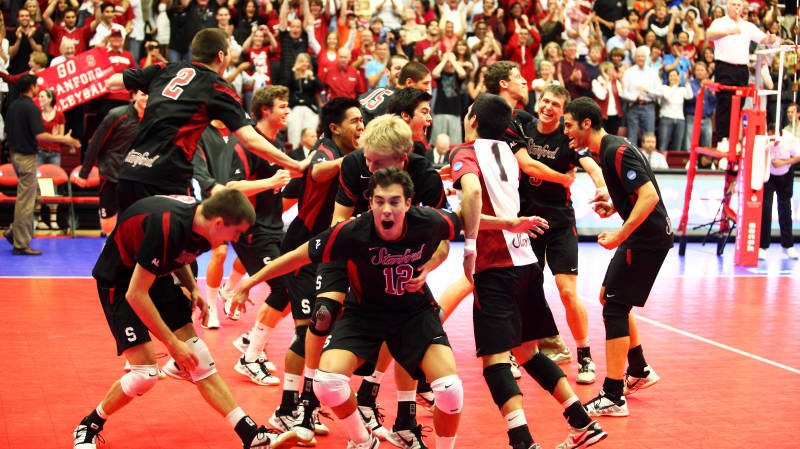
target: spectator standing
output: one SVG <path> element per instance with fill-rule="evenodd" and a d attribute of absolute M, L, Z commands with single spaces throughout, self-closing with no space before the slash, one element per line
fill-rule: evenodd
<path fill-rule="evenodd" d="M 408 1 L 400 0 L 371 0 L 369 6 L 372 13 L 372 17 L 376 17 L 381 19 L 385 27 L 392 29 L 398 28 L 401 24 L 401 12 Z"/>
<path fill-rule="evenodd" d="M 414 53 L 427 68 L 432 71 L 439 64 L 442 51 L 442 44 L 438 22 L 432 19 L 426 26 L 427 35 L 425 39 L 418 41 L 415 45 Z"/>
<path fill-rule="evenodd" d="M 56 100 L 55 93 L 50 89 L 38 91 L 38 101 L 45 132 L 57 136 L 65 136 L 65 118 L 63 113 L 55 108 Z M 37 157 L 37 165 L 50 164 L 61 166 L 61 144 L 54 142 L 40 142 Z"/>
<path fill-rule="evenodd" d="M 462 109 L 461 98 L 462 85 L 467 76 L 466 72 L 457 61 L 453 52 L 446 52 L 441 61 L 432 72 L 432 77 L 437 80 L 438 92 L 434 100 L 432 132 L 434 136 L 443 133 L 447 134 L 450 138 L 451 143 L 458 144 L 463 141 L 462 135 L 461 114 Z"/>
<path fill-rule="evenodd" d="M 478 35 L 478 30 L 475 26 L 475 23 L 483 21 L 492 31 L 495 36 L 501 36 L 505 35 L 506 29 L 504 19 L 504 10 L 501 8 L 497 8 L 495 0 L 483 0 L 483 12 L 474 16 L 473 23 L 473 29 L 476 35 Z"/>
<path fill-rule="evenodd" d="M 141 59 L 139 62 L 139 67 L 142 68 L 155 64 L 165 64 L 169 61 L 161 54 L 161 47 L 157 41 L 153 40 L 146 42 L 145 47 L 146 57 Z"/>
<path fill-rule="evenodd" d="M 302 140 L 301 130 L 308 128 L 316 129 L 319 122 L 318 112 L 321 105 L 321 97 L 322 83 L 314 74 L 310 56 L 306 53 L 300 53 L 295 60 L 292 79 L 289 84 L 289 106 L 291 110 L 287 118 L 287 132 L 288 142 L 296 149 Z"/>
<path fill-rule="evenodd" d="M 345 97 L 354 99 L 361 93 L 366 91 L 366 84 L 359 71 L 350 65 L 351 51 L 346 48 L 341 48 L 338 52 L 338 57 L 337 66 L 333 68 L 329 68 L 320 78 L 327 93 L 327 98 Z"/>
<path fill-rule="evenodd" d="M 280 45 L 281 53 L 281 57 L 280 61 L 281 73 L 273 73 L 273 84 L 286 84 L 287 80 L 291 80 L 292 72 L 297 55 L 308 51 L 309 45 L 309 39 L 304 30 L 303 22 L 296 18 L 289 21 L 289 0 L 283 0 L 280 10 L 280 19 L 278 27 L 279 32 L 278 41 Z M 302 11 L 306 22 L 306 27 L 313 25 L 313 18 L 310 14 L 308 0 L 301 0 Z"/>
<path fill-rule="evenodd" d="M 43 15 L 43 22 L 50 35 L 50 41 L 48 47 L 48 53 L 52 55 L 57 54 L 64 37 L 73 43 L 76 53 L 81 53 L 87 50 L 90 41 L 94 33 L 94 27 L 96 27 L 96 22 L 92 20 L 81 27 L 77 27 L 77 13 L 74 9 L 70 8 L 63 12 L 63 25 L 54 22 L 51 18 L 55 10 L 56 1 L 48 6 Z"/>
<path fill-rule="evenodd" d="M 388 86 L 387 67 L 389 60 L 389 43 L 385 41 L 380 41 L 375 44 L 375 48 L 374 57 L 366 63 L 365 70 L 365 76 L 367 81 L 368 89 L 371 90 L 377 87 L 384 87 Z"/>
<path fill-rule="evenodd" d="M 652 169 L 668 169 L 669 167 L 666 159 L 664 155 L 656 149 L 657 142 L 655 134 L 651 133 L 646 133 L 643 137 L 643 143 L 640 149 L 643 156 L 648 162 Z"/>
<path fill-rule="evenodd" d="M 659 111 L 659 134 L 658 145 L 661 150 L 680 151 L 684 142 L 685 122 L 683 113 L 684 101 L 693 97 L 693 92 L 690 86 L 680 86 L 681 77 L 675 69 L 668 71 L 668 78 L 669 84 L 661 87 L 658 100 L 660 106 Z"/>
<path fill-rule="evenodd" d="M 536 78 L 536 71 L 534 58 L 538 54 L 541 41 L 539 34 L 531 27 L 527 27 L 521 26 L 513 36 L 509 40 L 505 47 L 505 59 L 515 62 L 520 66 L 520 72 L 530 86 Z"/>
<path fill-rule="evenodd" d="M 9 41 L 9 48 L 8 53 L 10 60 L 8 73 L 17 74 L 25 72 L 32 68 L 27 64 L 31 55 L 34 51 L 43 52 L 44 32 L 44 27 L 37 27 L 34 23 L 28 10 L 23 8 L 18 11 L 17 19 L 18 25 L 13 34 L 6 35 Z"/>
<path fill-rule="evenodd" d="M 684 102 L 684 114 L 686 123 L 686 127 L 684 147 L 685 151 L 691 151 L 691 142 L 693 131 L 696 102 L 700 91 L 703 86 L 710 82 L 708 75 L 707 64 L 703 61 L 696 61 L 694 68 L 694 77 L 688 80 L 688 85 L 691 87 L 693 94 L 692 98 L 688 99 Z M 701 124 L 700 131 L 699 146 L 706 147 L 711 147 L 712 141 L 712 129 L 711 118 L 715 111 L 717 100 L 716 94 L 711 90 L 706 90 L 704 94 Z"/>
<path fill-rule="evenodd" d="M 769 44 L 779 40 L 776 36 L 767 34 L 751 23 L 746 21 L 740 16 L 742 9 L 742 0 L 728 0 L 727 15 L 713 21 L 707 32 L 707 39 L 715 43 L 715 56 L 716 60 L 715 81 L 723 85 L 736 86 L 747 86 L 749 79 L 749 71 L 748 66 L 750 50 L 750 42 Z M 716 94 L 718 98 L 715 127 L 718 138 L 727 142 L 730 128 L 732 90 L 723 90 Z M 723 143 L 722 151 L 728 152 L 727 145 Z"/>
<path fill-rule="evenodd" d="M 596 0 L 592 5 L 592 11 L 594 11 L 596 19 L 606 40 L 611 38 L 614 33 L 615 22 L 627 16 L 627 1 L 623 0 Z"/>
<path fill-rule="evenodd" d="M 89 47 L 95 47 L 105 45 L 108 38 L 112 32 L 119 32 L 124 39 L 126 34 L 125 27 L 114 21 L 115 17 L 115 7 L 113 3 L 105 1 L 94 8 L 95 14 L 94 22 L 95 24 L 93 37 L 89 40 Z"/>
<path fill-rule="evenodd" d="M 113 69 L 113 73 L 121 73 L 127 69 L 136 69 L 133 56 L 131 53 L 123 49 L 124 38 L 122 32 L 118 30 L 114 30 L 108 37 L 108 46 L 106 50 Z M 122 91 L 108 92 L 97 100 L 96 105 L 97 105 L 96 112 L 99 117 L 105 117 L 110 110 L 119 106 L 126 105 L 130 100 L 130 95 L 127 91 L 121 90 Z"/>
<path fill-rule="evenodd" d="M 564 59 L 555 64 L 556 73 L 556 77 L 559 81 L 568 91 L 571 98 L 578 98 L 585 95 L 590 89 L 590 80 L 588 72 L 585 66 L 580 62 L 576 60 L 577 54 L 577 43 L 573 40 L 566 40 L 563 45 L 563 49 Z"/>
<path fill-rule="evenodd" d="M 18 181 L 14 211 L 14 224 L 4 235 L 8 241 L 13 243 L 13 255 L 42 255 L 41 251 L 30 248 L 33 231 L 33 213 L 38 194 L 38 187 L 36 177 L 36 166 L 39 143 L 47 142 L 60 143 L 79 148 L 81 143 L 70 136 L 55 136 L 45 131 L 40 110 L 36 106 L 32 99 L 39 91 L 35 75 L 25 74 L 18 80 L 17 87 L 21 95 L 9 108 L 9 116 L 14 117 L 7 128 L 9 149 L 11 150 L 11 159 Z"/>
<path fill-rule="evenodd" d="M 623 91 L 620 95 L 622 99 L 628 102 L 628 108 L 625 114 L 627 129 L 627 137 L 633 144 L 638 146 L 640 129 L 643 133 L 652 133 L 655 129 L 655 107 L 654 102 L 662 85 L 658 73 L 651 67 L 645 65 L 648 49 L 642 46 L 636 49 L 634 56 L 635 64 L 626 70 L 622 78 Z"/>
<path fill-rule="evenodd" d="M 622 90 L 622 85 L 619 80 L 617 72 L 614 66 L 611 62 L 606 61 L 601 63 L 599 67 L 601 75 L 592 81 L 592 92 L 594 97 L 601 109 L 603 116 L 603 126 L 606 132 L 616 136 L 622 123 L 623 110 L 622 107 L 622 102 L 619 94 Z"/>
<path fill-rule="evenodd" d="M 630 65 L 632 61 L 631 56 L 636 47 L 635 42 L 629 37 L 630 25 L 628 21 L 622 18 L 615 23 L 615 33 L 606 43 L 606 51 L 609 52 L 615 48 L 622 48 L 625 52 L 625 57 L 623 61 L 624 64 Z"/>
<path fill-rule="evenodd" d="M 689 59 L 682 55 L 682 45 L 680 41 L 673 41 L 670 46 L 670 54 L 666 54 L 663 58 L 663 74 L 664 84 L 668 84 L 668 78 L 670 71 L 674 70 L 678 72 L 680 85 L 684 86 L 685 82 L 689 75 L 691 67 L 691 62 Z"/>

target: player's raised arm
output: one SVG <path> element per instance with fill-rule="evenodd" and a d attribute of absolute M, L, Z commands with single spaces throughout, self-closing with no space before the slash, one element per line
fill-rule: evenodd
<path fill-rule="evenodd" d="M 300 177 L 307 168 L 309 164 L 309 160 L 296 161 L 270 143 L 255 131 L 253 127 L 248 125 L 238 129 L 233 133 L 236 137 L 246 148 L 264 159 L 282 166 L 291 172 L 293 176 Z"/>

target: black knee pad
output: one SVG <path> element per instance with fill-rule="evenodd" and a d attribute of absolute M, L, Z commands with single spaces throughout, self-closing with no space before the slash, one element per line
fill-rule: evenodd
<path fill-rule="evenodd" d="M 618 338 L 627 337 L 630 335 L 629 323 L 628 319 L 632 306 L 623 304 L 606 301 L 603 307 L 602 314 L 606 331 L 606 339 L 610 340 Z"/>
<path fill-rule="evenodd" d="M 319 336 L 326 336 L 330 334 L 334 323 L 338 318 L 342 309 L 342 304 L 332 299 L 325 297 L 317 297 L 314 305 L 314 309 L 312 313 L 310 325 L 308 329 L 313 334 Z"/>
<path fill-rule="evenodd" d="M 308 325 L 298 325 L 295 329 L 295 335 L 289 347 L 290 350 L 299 356 L 303 358 L 305 357 L 305 342 L 306 332 L 308 328 Z"/>
<path fill-rule="evenodd" d="M 537 381 L 540 386 L 551 394 L 553 393 L 559 381 L 565 374 L 558 365 L 549 358 L 538 351 L 532 358 L 521 366 Z"/>
<path fill-rule="evenodd" d="M 515 396 L 522 394 L 516 381 L 511 372 L 509 363 L 499 363 L 484 368 L 483 375 L 488 386 L 494 402 L 499 409 L 510 399 Z"/>

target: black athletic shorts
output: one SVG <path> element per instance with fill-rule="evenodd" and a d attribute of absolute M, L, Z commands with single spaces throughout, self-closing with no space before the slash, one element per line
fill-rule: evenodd
<path fill-rule="evenodd" d="M 102 307 L 112 334 L 116 342 L 118 356 L 126 350 L 141 344 L 151 341 L 148 329 L 136 314 L 125 298 L 128 288 L 105 288 L 98 283 L 98 291 Z M 172 276 L 162 276 L 155 280 L 149 291 L 150 296 L 161 317 L 172 332 L 192 322 L 191 313 L 191 303 L 178 285 L 176 285 Z"/>
<path fill-rule="evenodd" d="M 577 275 L 578 271 L 578 239 L 576 230 L 574 224 L 563 227 L 549 229 L 543 234 L 534 239 L 531 239 L 533 251 L 537 258 L 540 268 L 544 271 L 545 263 L 549 267 L 553 275 L 560 274 L 566 274 Z"/>
<path fill-rule="evenodd" d="M 353 308 L 346 308 L 343 314 L 335 324 L 332 331 L 330 340 L 323 350 L 338 349 L 349 351 L 364 361 L 369 368 L 365 370 L 362 365 L 355 374 L 370 375 L 374 369 L 382 343 L 385 341 L 394 360 L 416 379 L 424 379 L 424 372 L 419 368 L 425 353 L 431 344 L 439 344 L 451 347 L 436 310 L 431 306 L 404 315 L 394 314 L 379 314 L 361 311 Z"/>
<path fill-rule="evenodd" d="M 349 282 L 347 270 L 347 262 L 342 260 L 328 262 L 319 264 L 317 269 L 316 288 L 316 293 L 334 292 L 347 293 L 349 289 Z"/>
<path fill-rule="evenodd" d="M 616 251 L 610 262 L 602 285 L 605 287 L 603 298 L 606 301 L 619 303 L 639 307 L 644 306 L 652 288 L 658 273 L 669 250 L 659 250 L 631 249 L 619 247 Z"/>
<path fill-rule="evenodd" d="M 123 212 L 131 205 L 137 201 L 144 198 L 157 195 L 186 195 L 191 196 L 189 188 L 164 187 L 152 185 L 124 179 L 120 179 L 117 184 L 116 192 L 117 196 L 118 211 Z"/>
<path fill-rule="evenodd" d="M 233 243 L 234 250 L 250 276 L 254 275 L 271 261 L 279 257 L 282 253 L 280 246 L 281 235 L 262 232 L 254 232 L 243 234 L 238 241 Z M 282 312 L 290 302 L 287 284 L 285 275 L 276 278 L 266 281 L 270 288 L 270 293 L 265 302 L 271 307 Z M 294 317 L 295 311 L 293 305 L 292 312 Z"/>
<path fill-rule="evenodd" d="M 295 320 L 304 319 L 310 319 L 315 302 L 317 271 L 317 264 L 312 263 L 305 265 L 296 271 L 285 276 L 286 282 L 292 305 L 292 315 Z"/>
<path fill-rule="evenodd" d="M 473 327 L 475 338 L 477 357 L 505 352 L 525 342 L 558 335 L 558 331 L 543 291 L 543 275 L 538 263 L 524 266 L 490 268 L 474 275 L 475 280 L 473 314 Z"/>
<path fill-rule="evenodd" d="M 99 207 L 98 212 L 101 219 L 109 218 L 117 215 L 119 209 L 117 195 L 117 183 L 109 181 L 102 177 L 99 189 Z"/>

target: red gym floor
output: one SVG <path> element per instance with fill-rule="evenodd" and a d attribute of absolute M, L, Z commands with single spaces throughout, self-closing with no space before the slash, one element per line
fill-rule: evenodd
<path fill-rule="evenodd" d="M 731 245 L 722 258 L 717 258 L 713 248 L 690 244 L 685 259 L 671 251 L 646 307 L 638 315 L 646 358 L 663 379 L 660 383 L 629 398 L 630 417 L 599 419 L 610 436 L 596 448 L 799 448 L 796 408 L 800 397 L 800 328 L 796 324 L 800 308 L 800 263 L 780 259 L 778 248 L 771 249 L 771 258 L 755 269 L 734 268 Z M 20 258 L 0 253 L 0 373 L 0 448 L 67 448 L 72 443 L 71 432 L 80 419 L 96 406 L 111 383 L 124 373 L 100 308 L 93 281 L 87 277 L 102 241 L 85 239 L 36 239 L 33 246 L 46 252 L 41 258 Z M 150 392 L 111 417 L 105 428 L 100 448 L 240 448 L 236 434 L 203 401 L 190 383 L 166 379 Z M 445 325 L 457 357 L 459 373 L 465 384 L 465 406 L 456 447 L 464 448 L 507 448 L 505 425 L 487 391 L 474 352 L 471 325 L 471 305 L 467 299 Z M 221 329 L 214 331 L 198 329 L 217 361 L 221 373 L 245 411 L 259 423 L 264 423 L 280 401 L 280 387 L 255 386 L 232 369 L 238 353 L 230 341 L 250 328 L 255 311 L 250 309 L 240 322 L 224 321 Z M 589 400 L 599 389 L 604 373 L 603 326 L 596 298 L 610 253 L 595 244 L 581 244 L 579 291 L 588 306 L 593 354 L 598 365 L 598 383 L 574 388 L 582 400 Z M 527 418 L 536 439 L 544 448 L 553 448 L 565 438 L 567 429 L 559 406 L 525 374 L 521 381 Z M 274 332 L 267 352 L 281 372 L 283 354 L 293 332 L 288 318 Z M 441 292 L 460 269 L 457 257 L 453 257 L 429 278 L 435 294 Z M 385 378 L 379 398 L 389 428 L 394 420 L 396 395 L 391 374 Z M 552 277 L 546 276 L 546 289 L 562 333 L 569 333 Z M 343 428 L 330 420 L 331 436 L 318 438 L 320 448 L 345 448 Z M 431 427 L 433 419 L 420 408 L 419 422 Z M 562 365 L 574 385 L 575 362 Z M 451 252 L 458 257 L 462 245 L 454 243 Z M 566 334 L 565 341 L 574 349 L 572 337 Z M 431 435 L 426 443 L 436 446 Z"/>

